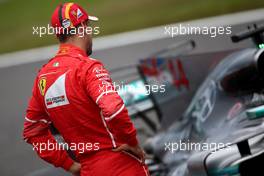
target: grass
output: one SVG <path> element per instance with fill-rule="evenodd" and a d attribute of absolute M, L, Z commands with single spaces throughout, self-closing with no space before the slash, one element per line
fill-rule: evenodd
<path fill-rule="evenodd" d="M 76 2 L 83 6 L 90 14 L 94 14 L 100 18 L 100 22 L 97 23 L 100 27 L 100 36 L 149 27 L 161 25 L 165 24 L 218 15 L 251 9 L 262 8 L 264 7 L 264 1 L 256 0 L 221 0 L 219 1 L 211 0 L 131 0 L 77 0 Z M 24 1 L 18 0 L 0 0 L 0 20 L 1 18 L 0 35 L 1 39 L 0 46 L 0 53 L 8 52 L 25 49 L 49 45 L 56 43 L 56 38 L 53 36 L 45 36 L 40 38 L 35 35 L 31 35 L 33 31 L 32 26 L 45 26 L 49 23 L 52 12 L 59 3 L 66 1 L 50 0 L 41 1 L 31 0 Z"/>

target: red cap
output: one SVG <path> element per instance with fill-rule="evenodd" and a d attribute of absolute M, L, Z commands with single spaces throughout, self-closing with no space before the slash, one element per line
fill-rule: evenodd
<path fill-rule="evenodd" d="M 55 9 L 55 10 L 52 16 L 51 23 L 51 25 L 55 28 L 59 28 L 59 30 L 57 30 L 57 35 L 61 33 L 64 27 L 66 29 L 71 27 L 75 27 L 81 23 L 87 20 L 95 21 L 99 21 L 97 17 L 88 15 L 87 13 L 82 7 L 75 3 L 65 3 L 60 5 Z"/>

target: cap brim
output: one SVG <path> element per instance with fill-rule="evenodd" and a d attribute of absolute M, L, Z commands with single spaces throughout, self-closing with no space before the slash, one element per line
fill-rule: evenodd
<path fill-rule="evenodd" d="M 89 16 L 88 19 L 91 21 L 98 21 L 99 20 L 98 17 L 93 16 Z"/>

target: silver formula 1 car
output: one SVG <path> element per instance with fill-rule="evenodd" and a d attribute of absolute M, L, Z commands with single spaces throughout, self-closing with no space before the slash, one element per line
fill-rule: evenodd
<path fill-rule="evenodd" d="M 264 27 L 258 28 L 256 27 L 252 30 L 233 36 L 232 39 L 235 42 L 251 37 L 258 47 L 226 52 L 215 67 L 198 88 L 189 105 L 183 114 L 178 114 L 171 111 L 170 115 L 175 117 L 174 122 L 162 129 L 153 137 L 148 139 L 145 145 L 145 149 L 153 157 L 147 161 L 152 175 L 185 176 L 240 176 L 263 175 L 263 171 L 260 165 L 264 160 L 264 72 L 264 49 L 261 49 L 264 42 L 263 34 Z M 146 82 L 151 84 L 154 76 L 158 80 L 157 75 L 150 75 L 143 75 Z M 164 97 L 172 95 L 156 94 L 151 96 L 158 102 Z M 160 67 L 159 73 L 167 71 L 164 67 Z M 163 109 L 166 109 L 169 104 L 172 104 L 170 100 Z M 177 59 L 184 61 L 183 57 L 177 57 Z M 163 104 L 158 105 L 162 109 Z M 174 105 L 169 107 L 174 109 Z M 169 60 L 173 58 L 165 58 Z"/>

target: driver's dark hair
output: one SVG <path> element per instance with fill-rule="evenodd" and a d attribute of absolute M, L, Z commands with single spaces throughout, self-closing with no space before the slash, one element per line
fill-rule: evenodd
<path fill-rule="evenodd" d="M 58 39 L 60 43 L 64 43 L 68 41 L 67 40 L 73 35 L 71 34 L 66 33 L 58 35 Z"/>
<path fill-rule="evenodd" d="M 60 43 L 64 43 L 67 42 L 67 41 L 70 37 L 74 35 L 75 34 L 71 34 L 69 29 L 69 31 L 66 30 L 68 29 L 64 29 L 63 34 L 58 35 L 57 37 Z M 78 24 L 75 28 L 76 28 L 77 31 L 78 29 L 81 25 L 82 24 Z"/>

